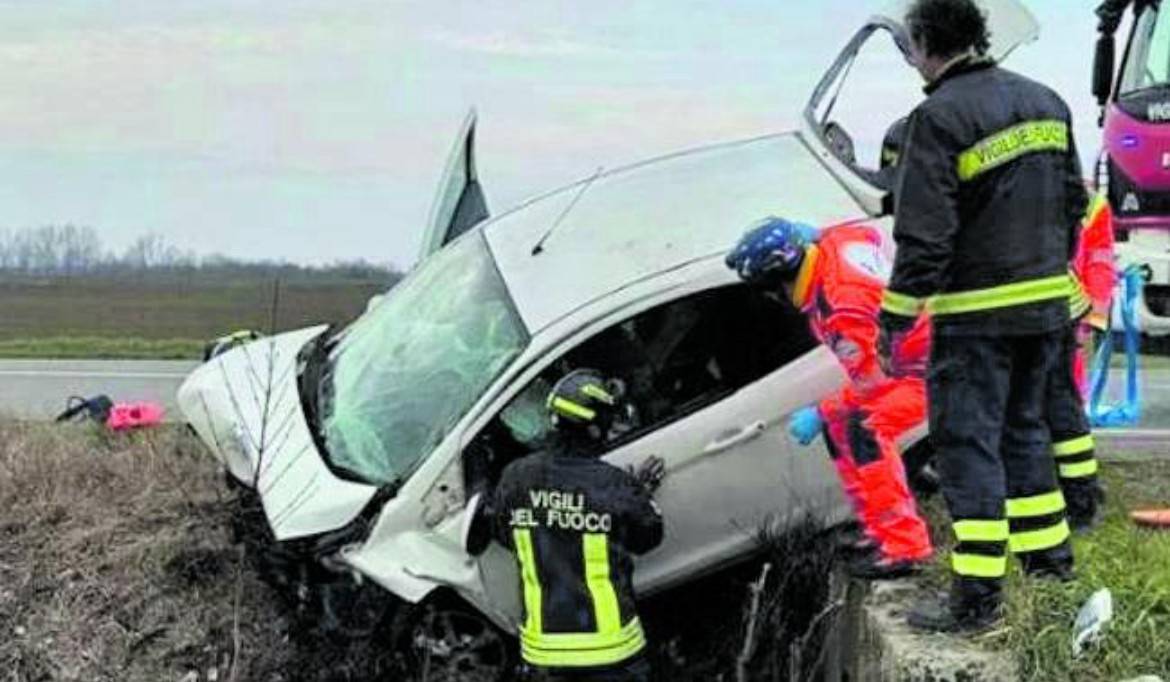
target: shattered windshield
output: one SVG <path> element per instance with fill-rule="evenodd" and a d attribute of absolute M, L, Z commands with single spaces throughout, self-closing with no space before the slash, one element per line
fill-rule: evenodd
<path fill-rule="evenodd" d="M 330 355 L 330 365 L 320 390 L 320 429 L 331 464 L 364 480 L 383 485 L 407 475 L 446 435 L 503 370 L 516 358 L 528 342 L 528 335 L 515 310 L 480 231 L 455 242 L 426 261 L 375 308 L 353 324 Z"/>
<path fill-rule="evenodd" d="M 1151 6 L 1143 11 L 1134 30 L 1132 43 L 1121 81 L 1119 95 L 1123 96 L 1147 89 L 1170 86 L 1170 12 L 1161 12 Z"/>

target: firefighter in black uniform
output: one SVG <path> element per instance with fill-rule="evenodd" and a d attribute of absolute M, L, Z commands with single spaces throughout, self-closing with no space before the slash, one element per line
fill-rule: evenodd
<path fill-rule="evenodd" d="M 905 18 L 914 47 L 916 66 L 926 80 L 928 98 L 912 113 L 898 181 L 894 233 L 897 246 L 895 266 L 883 303 L 881 348 L 887 356 L 924 307 L 932 315 L 934 333 L 928 380 L 931 437 L 936 447 L 943 489 L 958 541 L 952 556 L 954 579 L 948 604 L 924 605 L 909 616 L 912 626 L 952 631 L 983 629 L 997 622 L 1002 613 L 1002 586 L 1009 548 L 1029 574 L 1069 578 L 1073 562 L 1064 500 L 1057 484 L 1044 402 L 1049 378 L 1066 357 L 1063 343 L 1074 283 L 1068 271 L 1075 235 L 1087 203 L 1067 105 L 1049 88 L 1000 68 L 984 55 L 989 47 L 986 19 L 973 0 L 915 0 Z"/>
<path fill-rule="evenodd" d="M 648 681 L 651 669 L 644 653 L 646 639 L 636 608 L 632 580 L 633 558 L 657 547 L 663 538 L 663 520 L 651 497 L 665 472 L 661 458 L 649 458 L 636 473 L 617 468 L 600 459 L 607 434 L 624 411 L 619 389 L 592 370 L 577 370 L 564 377 L 552 389 L 547 404 L 555 430 L 551 447 L 511 463 L 504 471 L 492 499 L 485 509 L 491 536 L 517 555 L 524 602 L 524 618 L 521 624 L 521 655 L 536 680 Z M 482 551 L 486 543 L 471 543 L 472 552 Z"/>

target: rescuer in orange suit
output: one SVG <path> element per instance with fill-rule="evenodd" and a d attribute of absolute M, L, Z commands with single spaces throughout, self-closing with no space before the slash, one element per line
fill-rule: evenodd
<path fill-rule="evenodd" d="M 805 446 L 825 431 L 840 481 L 876 550 L 851 566 L 851 572 L 858 577 L 874 579 L 895 578 L 915 573 L 934 555 L 927 526 L 918 513 L 897 446 L 898 438 L 927 419 L 923 374 L 930 346 L 929 325 L 925 315 L 906 337 L 893 361 L 890 376 L 882 370 L 877 356 L 878 316 L 890 263 L 882 251 L 882 235 L 874 228 L 857 223 L 819 229 L 778 218 L 769 218 L 748 232 L 728 256 L 727 263 L 743 279 L 773 294 L 786 293 L 798 308 L 807 314 L 814 334 L 834 353 L 850 378 L 849 384 L 817 405 L 800 409 L 791 418 L 788 431 Z"/>
<path fill-rule="evenodd" d="M 1115 242 L 1112 211 L 1105 196 L 1099 195 L 1093 200 L 1079 236 L 1072 266 L 1081 284 L 1087 299 L 1088 308 L 1078 327 L 1078 341 L 1082 351 L 1089 351 L 1094 330 L 1098 332 L 1107 332 L 1110 327 L 1110 312 L 1114 290 L 1116 285 Z M 1089 352 L 1080 352 L 1075 355 L 1074 371 L 1078 388 L 1083 398 L 1088 396 L 1088 374 L 1086 368 Z M 1074 317 L 1081 311 L 1074 310 Z M 1086 310 L 1083 302 L 1080 310 Z"/>
<path fill-rule="evenodd" d="M 1071 304 L 1071 320 L 1064 343 L 1067 362 L 1061 364 L 1050 378 L 1047 401 L 1048 423 L 1051 433 L 1059 483 L 1066 501 L 1068 522 L 1073 531 L 1088 530 L 1095 524 L 1105 495 L 1098 478 L 1099 467 L 1089 420 L 1084 408 L 1088 381 L 1085 367 L 1094 332 L 1108 333 L 1110 325 L 1109 311 L 1115 282 L 1114 241 L 1111 210 L 1105 198 L 1099 195 L 1092 203 L 1079 233 L 1071 268 L 1081 284 L 1074 292 Z"/>

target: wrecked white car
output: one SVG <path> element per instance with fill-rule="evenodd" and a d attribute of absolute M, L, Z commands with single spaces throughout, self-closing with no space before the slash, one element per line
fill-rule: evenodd
<path fill-rule="evenodd" d="M 785 431 L 787 415 L 835 390 L 845 378 L 833 357 L 814 342 L 800 313 L 743 287 L 723 264 L 724 253 L 747 225 L 771 213 L 822 224 L 881 215 L 885 192 L 869 184 L 834 107 L 847 105 L 849 87 L 866 50 L 881 53 L 875 65 L 890 79 L 890 61 L 902 62 L 908 41 L 894 14 L 877 15 L 856 34 L 821 82 L 805 110 L 803 130 L 692 150 L 603 173 L 490 218 L 473 163 L 474 118 L 468 122 L 440 190 L 420 266 L 357 321 L 341 332 L 321 327 L 280 335 L 232 350 L 197 369 L 180 390 L 179 403 L 187 419 L 237 483 L 255 491 L 273 538 L 300 578 L 314 574 L 322 618 L 352 633 L 369 633 L 393 616 L 396 644 L 425 653 L 435 679 L 492 679 L 505 675 L 520 605 L 513 559 L 497 546 L 477 560 L 466 554 L 461 536 L 469 497 L 493 485 L 507 462 L 537 448 L 548 427 L 542 404 L 553 380 L 574 368 L 589 367 L 624 380 L 635 409 L 634 428 L 613 438 L 606 458 L 621 467 L 657 454 L 666 461 L 667 475 L 657 498 L 667 521 L 666 542 L 637 565 L 638 590 L 647 595 L 753 555 L 761 526 L 779 527 L 808 514 L 833 522 L 849 514 L 822 444 L 810 450 L 792 444 Z M 998 57 L 1037 35 L 1036 22 L 1015 0 L 989 1 Z M 906 114 L 920 97 L 912 70 L 898 62 L 912 93 L 882 124 Z M 371 588 L 383 598 L 354 597 Z"/>

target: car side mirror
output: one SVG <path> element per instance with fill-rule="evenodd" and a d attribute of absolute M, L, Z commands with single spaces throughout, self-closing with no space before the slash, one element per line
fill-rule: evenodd
<path fill-rule="evenodd" d="M 1092 92 L 1098 103 L 1102 108 L 1106 105 L 1112 93 L 1115 62 L 1115 44 L 1113 35 L 1102 35 L 1097 42 L 1094 59 L 1093 72 Z"/>

